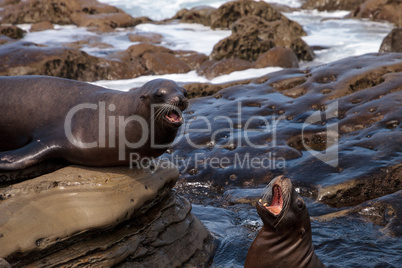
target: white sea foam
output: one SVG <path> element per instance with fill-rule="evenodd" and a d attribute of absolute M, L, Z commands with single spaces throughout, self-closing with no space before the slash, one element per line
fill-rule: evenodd
<path fill-rule="evenodd" d="M 313 62 L 303 62 L 300 67 L 315 65 L 322 63 L 326 63 L 347 57 L 361 55 L 367 53 L 371 53 L 378 52 L 379 48 L 384 37 L 392 30 L 393 26 L 391 23 L 369 21 L 365 19 L 361 20 L 343 18 L 350 12 L 346 11 L 326 12 L 319 12 L 315 10 L 303 10 L 298 12 L 288 13 L 284 13 L 287 17 L 300 23 L 308 35 L 301 38 L 310 46 L 320 46 L 325 49 L 315 51 L 316 57 Z"/>
<path fill-rule="evenodd" d="M 163 34 L 164 39 L 163 46 L 176 50 L 192 50 L 209 55 L 212 51 L 214 45 L 231 34 L 231 31 L 227 30 L 211 30 L 211 28 L 199 24 L 176 23 L 165 25 L 145 24 L 141 24 L 136 27 L 137 32 L 147 32 Z"/>
<path fill-rule="evenodd" d="M 229 74 L 216 77 L 210 80 L 202 76 L 197 75 L 195 70 L 185 74 L 174 74 L 158 75 L 142 76 L 135 78 L 131 79 L 119 80 L 104 80 L 93 82 L 94 84 L 108 88 L 124 91 L 127 91 L 132 88 L 136 88 L 141 86 L 145 83 L 154 79 L 162 78 L 166 79 L 170 79 L 180 83 L 201 82 L 199 83 L 208 82 L 214 84 L 218 84 L 233 81 L 246 79 L 255 78 L 262 76 L 269 73 L 281 70 L 283 68 L 277 67 L 269 67 L 265 68 L 255 69 L 254 68 L 241 71 L 233 72 Z"/>

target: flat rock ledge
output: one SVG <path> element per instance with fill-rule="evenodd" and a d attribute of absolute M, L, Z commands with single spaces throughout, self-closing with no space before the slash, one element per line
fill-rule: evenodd
<path fill-rule="evenodd" d="M 165 160 L 157 166 L 146 169 L 129 169 L 125 167 L 97 168 L 70 166 L 45 175 L 0 189 L 0 258 L 4 258 L 14 267 L 112 267 L 205 267 L 212 256 L 216 245 L 215 240 L 209 232 L 191 212 L 191 204 L 172 190 L 179 174 L 177 168 Z"/>

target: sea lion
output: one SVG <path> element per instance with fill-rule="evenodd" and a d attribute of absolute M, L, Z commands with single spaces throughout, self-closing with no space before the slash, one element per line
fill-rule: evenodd
<path fill-rule="evenodd" d="M 263 226 L 248 251 L 245 263 L 245 268 L 272 267 L 283 267 L 287 268 L 294 267 L 325 267 L 315 254 L 312 242 L 311 226 L 309 214 L 306 206 L 303 200 L 295 191 L 289 178 L 280 176 L 273 179 L 267 188 L 262 198 L 256 204 L 257 211 L 263 222 Z"/>
<path fill-rule="evenodd" d="M 56 158 L 63 159 L 72 163 L 91 166 L 105 166 L 128 165 L 130 161 L 130 153 L 142 158 L 147 157 L 152 158 L 160 156 L 169 146 L 173 142 L 179 127 L 183 123 L 182 112 L 187 108 L 188 103 L 186 90 L 170 80 L 160 79 L 153 80 L 145 84 L 139 89 L 123 92 L 109 89 L 87 83 L 67 79 L 43 76 L 18 76 L 14 77 L 0 77 L 0 170 L 8 171 L 24 169 L 47 159 Z"/>

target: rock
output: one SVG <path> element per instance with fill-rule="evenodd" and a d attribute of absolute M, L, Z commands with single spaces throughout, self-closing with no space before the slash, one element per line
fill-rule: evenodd
<path fill-rule="evenodd" d="M 279 47 L 275 47 L 264 53 L 260 55 L 257 59 L 255 63 L 255 68 L 263 68 L 272 66 L 276 66 L 284 68 L 298 68 L 299 66 L 297 57 L 294 52 L 290 49 Z"/>
<path fill-rule="evenodd" d="M 303 3 L 302 8 L 303 9 L 316 9 L 320 11 L 326 11 L 345 10 L 353 10 L 358 7 L 366 1 L 367 0 L 338 0 L 334 1 L 322 0 L 308 0 Z"/>
<path fill-rule="evenodd" d="M 52 23 L 47 21 L 42 21 L 44 22 L 35 23 L 31 25 L 30 32 L 42 31 L 47 30 L 54 29 L 54 27 Z"/>
<path fill-rule="evenodd" d="M 19 39 L 23 38 L 25 31 L 16 26 L 0 26 L 0 34 L 1 34 L 13 39 Z"/>
<path fill-rule="evenodd" d="M 395 0 L 389 0 L 391 1 L 383 0 L 367 0 L 352 12 L 351 16 L 355 18 L 367 18 L 378 21 L 387 21 L 393 23 L 398 27 L 402 27 L 402 16 L 401 18 L 402 10 L 402 2 Z"/>
<path fill-rule="evenodd" d="M 177 50 L 179 51 L 174 51 L 175 56 L 177 57 L 184 62 L 193 70 L 200 68 L 200 67 L 204 62 L 208 60 L 208 58 L 205 54 L 199 53 L 195 51 L 191 51 Z"/>
<path fill-rule="evenodd" d="M 151 74 L 162 75 L 162 74 L 181 73 L 186 73 L 191 70 L 189 66 L 184 62 L 177 58 L 171 53 L 160 53 L 147 53 L 142 56 L 145 62 L 146 68 L 151 71 Z"/>
<path fill-rule="evenodd" d="M 83 27 L 91 27 L 98 31 L 110 31 L 117 27 L 132 27 L 138 24 L 138 20 L 136 20 L 122 10 L 106 4 L 102 4 L 94 0 L 87 0 L 83 1 L 73 0 L 69 1 L 59 0 L 30 0 L 19 2 L 15 4 L 5 6 L 1 22 L 14 24 L 33 23 L 41 22 L 45 20 L 55 24 L 74 24 Z"/>
<path fill-rule="evenodd" d="M 148 266 L 153 265 L 175 267 L 185 265 L 206 265 L 214 249 L 214 239 L 202 224 L 191 214 L 191 206 L 188 201 L 172 192 L 171 189 L 178 177 L 178 171 L 170 162 L 159 162 L 152 171 L 148 168 L 138 169 L 129 169 L 124 167 L 104 168 L 90 168 L 75 166 L 70 166 L 49 174 L 16 184 L 0 190 L 0 256 L 10 262 L 13 267 L 21 267 L 99 266 L 108 267 L 117 265 L 124 266 Z"/>
<path fill-rule="evenodd" d="M 122 79 L 131 77 L 126 64 L 122 62 L 118 61 L 104 59 L 91 56 L 84 52 L 76 49 L 60 48 L 50 48 L 42 46 L 29 42 L 18 41 L 20 42 L 8 43 L 0 47 L 0 75 L 48 75 L 84 81 L 94 81 L 104 79 Z"/>
<path fill-rule="evenodd" d="M 200 7 L 195 7 L 191 9 L 190 10 L 186 9 L 179 10 L 176 14 L 171 20 L 180 20 L 180 22 L 185 23 L 196 23 L 201 24 L 207 26 L 211 26 L 211 14 L 217 9 L 210 7 L 206 6 L 206 7 L 202 6 Z"/>
<path fill-rule="evenodd" d="M 138 34 L 129 34 L 128 37 L 131 42 L 135 42 L 148 43 L 160 44 L 162 42 L 163 36 L 159 34 L 153 33 L 140 33 Z"/>
<path fill-rule="evenodd" d="M 144 17 L 138 17 L 134 18 L 134 24 L 137 25 L 144 23 L 150 23 L 154 22 L 154 21 L 147 17 L 143 16 Z"/>
<path fill-rule="evenodd" d="M 232 1 L 224 4 L 214 11 L 211 17 L 211 28 L 216 29 L 216 28 L 229 29 L 234 22 L 241 18 L 248 16 L 255 16 L 260 18 L 269 22 L 273 21 L 284 20 L 288 19 L 279 12 L 268 4 L 262 1 L 242 0 Z M 292 24 L 297 25 L 302 33 L 303 32 L 302 27 L 296 23 L 292 21 Z M 290 20 L 287 21 L 291 22 Z"/>
<path fill-rule="evenodd" d="M 372 200 L 363 203 L 355 207 L 343 210 L 329 214 L 317 217 L 315 217 L 315 220 L 323 220 L 328 221 L 333 220 L 338 218 L 354 216 L 355 217 L 359 217 L 372 222 L 377 225 L 383 226 L 381 231 L 388 235 L 392 236 L 401 237 L 402 235 L 401 221 L 402 217 L 402 189 L 401 191 Z"/>
<path fill-rule="evenodd" d="M 220 60 L 226 58 L 237 58 L 250 61 L 255 61 L 263 53 L 274 47 L 282 47 L 292 49 L 300 60 L 312 60 L 314 55 L 312 50 L 308 46 L 300 37 L 300 29 L 297 27 L 293 27 L 294 23 L 287 20 L 268 21 L 256 16 L 249 16 L 238 19 L 232 26 L 232 35 L 220 41 L 215 45 L 211 54 L 211 57 L 216 60 Z"/>
<path fill-rule="evenodd" d="M 223 197 L 228 200 L 229 204 L 244 204 L 242 203 L 255 205 L 256 202 L 263 196 L 265 188 L 251 188 L 247 189 L 230 189 L 224 192 Z"/>
<path fill-rule="evenodd" d="M 190 108 L 185 114 L 186 134 L 178 138 L 166 156 L 170 159 L 177 157 L 186 159 L 186 165 L 178 163 L 181 175 L 178 185 L 179 191 L 187 196 L 204 189 L 205 194 L 221 193 L 230 187 L 263 187 L 276 175 L 286 173 L 303 194 L 335 207 L 354 205 L 401 190 L 402 181 L 402 160 L 399 151 L 402 145 L 400 132 L 402 112 L 401 105 L 402 53 L 375 53 L 344 59 L 324 65 L 312 67 L 305 70 L 285 69 L 244 84 L 211 86 L 203 84 L 188 86 L 198 94 L 210 90 L 223 88 L 211 96 L 191 100 Z"/>
<path fill-rule="evenodd" d="M 156 46 L 151 44 L 142 43 L 137 45 L 130 46 L 126 51 L 118 53 L 114 56 L 122 61 L 128 62 L 129 73 L 132 74 L 132 77 L 136 77 L 142 75 L 162 74 L 175 73 L 185 73 L 190 71 L 191 69 L 186 63 L 174 55 L 174 51 L 160 46 Z"/>
<path fill-rule="evenodd" d="M 240 84 L 247 84 L 251 82 L 252 80 L 251 79 L 247 80 L 242 80 L 231 82 L 219 84 L 203 83 L 188 83 L 182 86 L 187 90 L 188 94 L 188 98 L 196 98 L 201 97 L 210 96 L 227 87 Z M 216 97 L 216 98 L 220 98 L 219 93 Z"/>
<path fill-rule="evenodd" d="M 117 12 L 115 13 L 97 14 L 75 13 L 71 16 L 73 23 L 81 27 L 87 27 L 96 31 L 105 32 L 110 32 L 119 27 L 132 27 L 136 26 L 136 24 L 131 16 L 125 13 L 121 12 Z"/>
<path fill-rule="evenodd" d="M 380 47 L 379 52 L 397 52 L 402 53 L 402 28 L 395 28 L 385 37 Z"/>
<path fill-rule="evenodd" d="M 231 73 L 235 71 L 238 71 L 248 69 L 253 67 L 253 64 L 247 61 L 239 59 L 225 59 L 218 62 L 216 61 L 210 61 L 206 62 L 197 70 L 197 74 L 205 76 L 206 78 L 210 80 L 218 76 Z"/>

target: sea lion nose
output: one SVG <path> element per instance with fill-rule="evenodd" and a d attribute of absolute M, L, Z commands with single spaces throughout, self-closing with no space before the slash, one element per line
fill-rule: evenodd
<path fill-rule="evenodd" d="M 182 96 L 178 97 L 179 99 L 178 106 L 181 111 L 184 111 L 188 106 L 188 101 L 186 97 Z"/>

